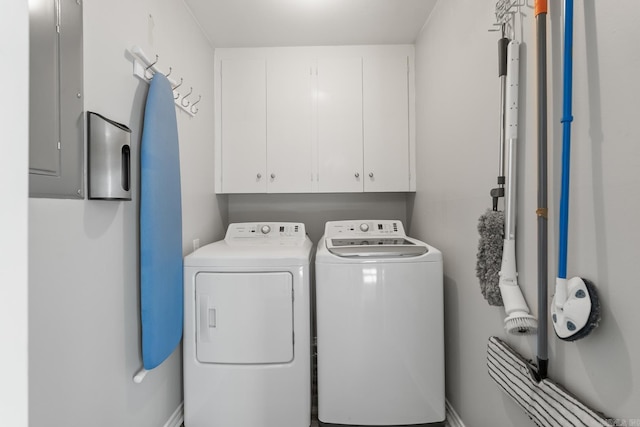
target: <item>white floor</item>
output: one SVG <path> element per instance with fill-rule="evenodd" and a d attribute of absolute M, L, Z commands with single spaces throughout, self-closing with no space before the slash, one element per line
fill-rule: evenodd
<path fill-rule="evenodd" d="M 315 416 L 314 417 L 312 420 L 310 427 L 318 427 L 318 422 Z M 450 425 L 447 423 L 446 422 L 444 427 L 448 427 Z"/>
<path fill-rule="evenodd" d="M 311 423 L 310 427 L 318 427 L 318 421 L 315 419 L 313 419 Z M 446 425 L 445 423 L 445 427 L 448 427 L 449 426 L 448 422 Z"/>

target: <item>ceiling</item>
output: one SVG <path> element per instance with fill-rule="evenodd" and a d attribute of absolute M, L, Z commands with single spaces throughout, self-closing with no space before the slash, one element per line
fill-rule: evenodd
<path fill-rule="evenodd" d="M 431 11 L 438 0 L 184 0 L 201 26 L 210 42 L 216 47 L 312 46 L 323 45 L 385 44 L 413 44 Z"/>

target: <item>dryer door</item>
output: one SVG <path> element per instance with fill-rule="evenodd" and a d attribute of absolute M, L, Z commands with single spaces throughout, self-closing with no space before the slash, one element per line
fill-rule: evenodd
<path fill-rule="evenodd" d="M 285 363 L 293 361 L 293 278 L 289 272 L 244 272 L 240 273 L 199 273 L 196 278 L 196 358 L 203 363 L 248 364 Z"/>

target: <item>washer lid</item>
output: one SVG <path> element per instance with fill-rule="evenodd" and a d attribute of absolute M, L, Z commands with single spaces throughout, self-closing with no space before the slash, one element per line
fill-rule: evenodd
<path fill-rule="evenodd" d="M 325 224 L 325 245 L 329 252 L 340 257 L 410 257 L 422 255 L 428 252 L 428 247 L 424 243 L 406 236 L 401 222 L 397 220 L 352 220 L 348 221 L 330 221 Z"/>
<path fill-rule="evenodd" d="M 330 238 L 325 240 L 327 248 L 332 254 L 343 257 L 407 257 L 418 256 L 426 253 L 428 249 L 425 245 L 416 240 L 404 237 L 382 237 L 372 236 L 369 238 Z"/>

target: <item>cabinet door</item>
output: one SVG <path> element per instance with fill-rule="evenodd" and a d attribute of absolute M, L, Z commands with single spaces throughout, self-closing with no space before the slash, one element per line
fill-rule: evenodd
<path fill-rule="evenodd" d="M 363 192 L 362 176 L 363 152 L 362 103 L 362 58 L 344 58 L 326 59 L 318 59 L 317 77 L 318 133 L 318 191 L 323 192 Z"/>
<path fill-rule="evenodd" d="M 409 162 L 409 105 L 408 56 L 397 56 L 394 57 L 365 58 L 363 72 L 364 149 L 364 191 L 371 192 L 400 191 L 410 191 Z"/>
<path fill-rule="evenodd" d="M 221 122 L 222 192 L 227 193 L 266 193 L 266 102 L 265 61 L 260 59 L 224 59 L 221 63 Z"/>
<path fill-rule="evenodd" d="M 267 60 L 267 97 L 266 101 L 267 109 L 267 192 L 272 193 L 303 193 L 312 191 L 312 110 L 311 69 L 309 60 L 283 59 Z"/>

